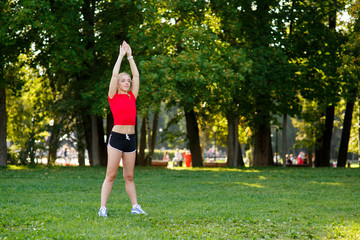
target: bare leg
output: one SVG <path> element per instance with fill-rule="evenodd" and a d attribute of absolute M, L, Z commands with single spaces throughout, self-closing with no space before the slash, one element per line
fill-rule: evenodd
<path fill-rule="evenodd" d="M 123 153 L 123 176 L 125 181 L 126 191 L 130 199 L 132 205 L 138 204 L 137 199 L 137 195 L 136 193 L 135 184 L 133 180 L 134 169 L 135 163 L 136 152 L 132 153 Z"/>
<path fill-rule="evenodd" d="M 123 153 L 109 146 L 108 147 L 108 159 L 106 177 L 103 183 L 101 193 L 101 206 L 106 206 L 106 204 L 110 195 L 112 189 L 113 183 L 116 177 L 120 161 Z"/>

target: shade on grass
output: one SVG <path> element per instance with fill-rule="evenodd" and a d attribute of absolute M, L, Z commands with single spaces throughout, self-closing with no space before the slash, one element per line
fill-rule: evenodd
<path fill-rule="evenodd" d="M 360 179 L 360 169 L 304 169 L 258 168 L 234 169 L 221 168 L 203 169 L 182 169 L 172 170 L 159 168 L 137 167 L 135 171 L 135 179 L 139 201 L 148 216 L 134 216 L 130 214 L 130 203 L 124 189 L 124 182 L 119 173 L 108 203 L 108 218 L 99 218 L 97 214 L 99 206 L 101 186 L 105 175 L 105 168 L 81 167 L 62 167 L 52 168 L 42 167 L 17 169 L 13 167 L 0 170 L 0 192 L 1 196 L 0 207 L 0 238 L 21 239 L 29 238 L 42 239 L 219 239 L 360 239 L 360 205 L 359 201 Z"/>

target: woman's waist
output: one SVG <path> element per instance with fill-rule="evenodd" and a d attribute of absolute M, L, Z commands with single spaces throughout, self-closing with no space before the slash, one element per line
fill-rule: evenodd
<path fill-rule="evenodd" d="M 115 125 L 112 129 L 113 132 L 115 132 L 123 134 L 135 134 L 135 126 L 133 125 Z"/>

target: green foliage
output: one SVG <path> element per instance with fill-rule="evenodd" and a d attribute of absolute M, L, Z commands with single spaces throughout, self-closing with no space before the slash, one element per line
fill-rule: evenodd
<path fill-rule="evenodd" d="M 35 152 L 45 151 L 46 139 L 49 135 L 47 127 L 49 122 L 49 114 L 46 110 L 48 104 L 52 101 L 49 86 L 46 78 L 39 76 L 38 70 L 31 68 L 25 55 L 20 55 L 18 63 L 11 66 L 12 70 L 8 72 L 16 71 L 17 75 L 12 76 L 20 78 L 18 82 L 24 82 L 23 87 L 13 95 L 9 95 L 7 102 L 8 108 L 8 128 L 8 139 L 13 144 L 10 149 L 11 153 L 20 152 L 19 157 L 21 164 L 26 164 L 28 158 L 34 163 Z M 14 163 L 18 163 L 17 159 Z"/>
<path fill-rule="evenodd" d="M 339 72 L 342 80 L 341 84 L 342 94 L 343 98 L 347 101 L 354 101 L 360 93 L 360 86 L 359 82 L 360 70 L 360 48 L 358 43 L 360 39 L 359 29 L 360 27 L 360 20 L 356 17 L 359 11 L 360 5 L 359 3 L 353 3 L 350 7 L 349 13 L 356 19 L 349 22 L 348 25 L 349 32 L 347 35 L 347 40 L 342 46 L 342 66 L 339 67 Z"/>
<path fill-rule="evenodd" d="M 135 216 L 130 214 L 131 205 L 125 190 L 123 178 L 118 177 L 107 205 L 109 218 L 99 218 L 97 214 L 100 204 L 99 196 L 106 169 L 85 167 L 81 168 L 73 168 L 69 167 L 55 168 L 40 167 L 30 168 L 9 166 L 9 169 L 0 169 L 0 187 L 2 195 L 0 218 L 0 233 L 2 238 L 57 238 L 66 239 L 70 238 L 105 239 L 207 239 L 358 239 L 360 231 L 359 214 L 357 210 L 360 206 L 356 192 L 359 187 L 359 171 L 355 169 L 337 169 L 261 168 L 239 169 L 219 168 L 170 170 L 161 168 L 141 167 L 135 168 L 135 179 L 139 201 L 148 216 Z"/>
<path fill-rule="evenodd" d="M 336 7 L 327 1 L 321 1 L 311 4 L 303 4 L 299 6 L 303 11 L 296 11 L 294 18 L 298 19 L 294 23 L 294 32 L 290 37 L 290 41 L 292 42 L 293 58 L 298 58 L 299 63 L 305 67 L 302 71 L 301 90 L 301 94 L 306 98 L 311 100 L 318 99 L 322 102 L 328 104 L 339 102 L 339 90 L 340 84 L 339 79 L 339 74 L 337 68 L 341 66 L 340 56 L 341 52 L 340 46 L 345 41 L 341 32 L 335 31 L 329 24 L 329 20 L 333 14 L 342 9 L 344 5 L 344 1 L 339 1 Z"/>
<path fill-rule="evenodd" d="M 324 111 L 324 106 L 319 105 L 314 101 L 307 100 L 300 96 L 298 97 L 302 102 L 302 111 L 299 118 L 293 118 L 292 121 L 293 125 L 298 129 L 296 136 L 296 142 L 294 147 L 313 149 L 315 145 L 316 140 L 316 136 L 321 133 L 324 121 L 324 117 L 323 119 L 320 113 Z"/>
<path fill-rule="evenodd" d="M 4 69 L 12 62 L 16 62 L 19 54 L 30 46 L 31 41 L 29 41 L 28 35 L 29 27 L 26 20 L 28 20 L 23 16 L 26 14 L 26 10 L 19 7 L 17 3 L 13 1 L 1 1 L 0 6 L 1 11 L 0 16 L 0 48 L 2 49 L 2 53 L 0 56 L 0 66 L 2 66 L 0 69 L 0 75 L 2 78 Z M 1 77 L 0 82 L 0 87 L 5 87 L 5 82 Z M 8 85 L 12 85 L 11 83 Z"/>
<path fill-rule="evenodd" d="M 345 1 L 316 1 L 227 1 L 223 0 L 177 1 L 152 0 L 146 1 L 97 1 L 93 7 L 89 1 L 36 1 L 1 1 L 0 46 L 3 52 L 0 57 L 1 69 L 1 87 L 6 86 L 11 103 L 23 97 L 22 91 L 27 91 L 35 96 L 31 104 L 42 109 L 34 112 L 39 122 L 48 117 L 55 120 L 57 129 L 63 133 L 73 131 L 92 114 L 105 116 L 109 111 L 106 95 L 113 65 L 117 57 L 119 44 L 125 39 L 131 44 L 140 73 L 140 94 L 137 100 L 138 110 L 142 115 L 160 111 L 162 101 L 170 108 L 174 106 L 182 110 L 195 109 L 203 138 L 213 139 L 212 126 L 218 127 L 219 144 L 226 146 L 227 131 L 225 118 L 233 115 L 241 118 L 241 142 L 248 142 L 249 125 L 254 131 L 254 126 L 264 121 L 270 122 L 272 116 L 287 114 L 304 119 L 310 132 L 302 134 L 301 141 L 307 145 L 312 144 L 314 131 L 322 131 L 321 111 L 329 104 L 338 104 L 341 99 L 355 99 L 359 94 L 359 17 L 359 3 L 352 1 L 346 10 L 353 18 L 344 31 L 331 28 L 329 20 L 335 13 L 345 9 Z M 25 52 L 31 61 L 31 67 L 40 69 L 41 78 L 16 76 L 22 74 L 10 68 L 17 60 L 20 52 Z M 10 117 L 29 118 L 30 107 L 23 102 L 17 102 L 18 113 L 14 113 L 14 107 L 10 107 Z M 46 97 L 37 90 L 29 90 L 29 85 L 33 82 L 49 82 L 42 91 L 48 91 Z M 43 130 L 43 124 L 32 127 L 29 121 L 25 127 L 37 135 Z M 311 112 L 306 111 L 307 105 L 301 98 L 314 105 Z M 176 139 L 182 133 L 173 133 L 168 139 Z M 122 69 L 129 71 L 128 65 L 124 62 Z M 15 134 L 11 123 L 10 134 Z"/>

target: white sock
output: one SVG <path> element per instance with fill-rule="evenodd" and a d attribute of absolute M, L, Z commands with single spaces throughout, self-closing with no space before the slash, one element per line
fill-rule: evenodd
<path fill-rule="evenodd" d="M 106 209 L 106 207 L 105 206 L 101 206 L 100 209 Z"/>
<path fill-rule="evenodd" d="M 132 208 L 136 208 L 138 205 L 139 204 L 136 204 L 132 205 Z"/>

